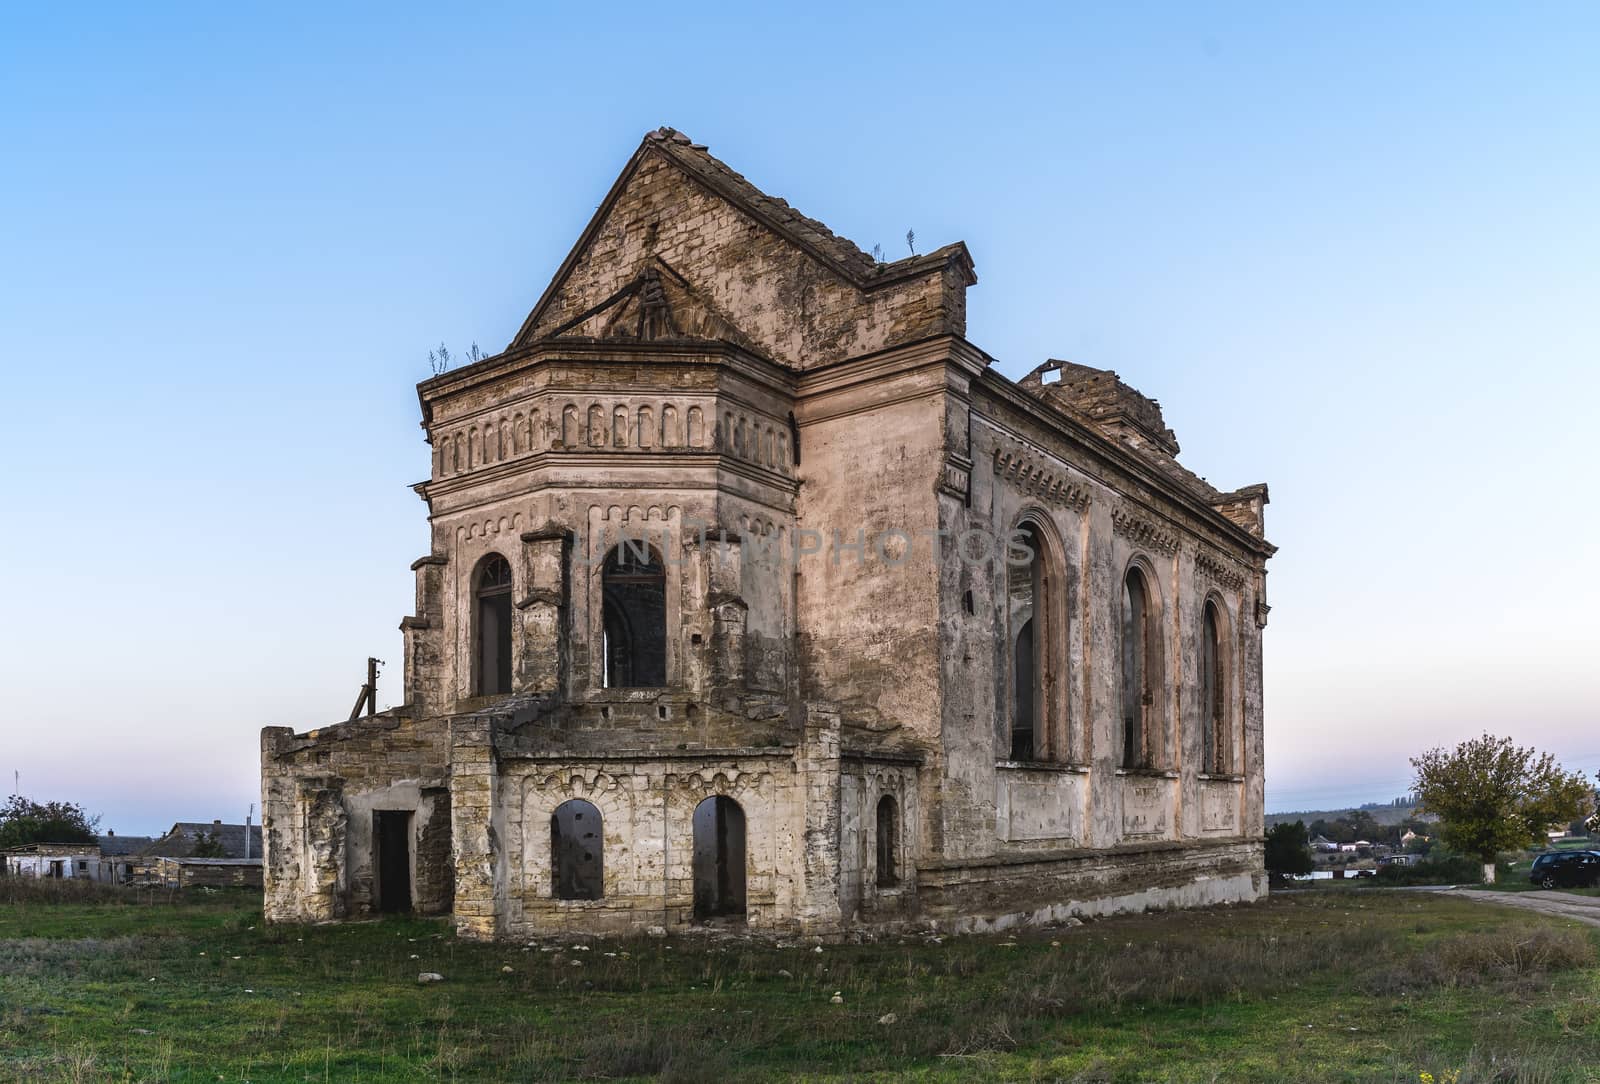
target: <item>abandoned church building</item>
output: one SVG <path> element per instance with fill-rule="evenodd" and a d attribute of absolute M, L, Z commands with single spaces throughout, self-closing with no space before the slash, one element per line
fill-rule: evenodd
<path fill-rule="evenodd" d="M 966 291 L 978 281 L 963 243 L 882 263 L 755 187 L 681 134 L 664 128 L 645 138 L 506 350 L 423 382 L 418 390 L 432 473 L 415 488 L 427 506 L 432 546 L 415 564 L 416 612 L 402 619 L 404 705 L 302 733 L 274 726 L 261 733 L 266 913 L 274 921 L 325 920 L 399 910 L 451 915 L 462 935 L 483 938 L 723 924 L 806 934 L 913 925 L 959 930 L 1124 910 L 1248 900 L 1262 894 L 1262 635 L 1266 622 L 1264 484 L 1223 493 L 1184 467 L 1158 404 L 1107 371 L 1051 360 L 1014 382 L 965 337 Z"/>

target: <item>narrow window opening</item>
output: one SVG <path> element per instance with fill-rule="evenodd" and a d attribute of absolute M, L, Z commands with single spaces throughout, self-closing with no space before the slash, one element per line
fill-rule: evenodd
<path fill-rule="evenodd" d="M 1122 659 L 1122 681 L 1121 700 L 1123 731 L 1122 765 L 1126 768 L 1148 767 L 1150 763 L 1149 726 L 1150 709 L 1153 701 L 1149 661 L 1149 596 L 1144 576 L 1138 568 L 1130 568 L 1123 584 L 1121 635 Z"/>
<path fill-rule="evenodd" d="M 899 826 L 896 800 L 891 795 L 883 795 L 877 805 L 876 821 L 877 883 L 879 887 L 892 887 L 899 883 L 897 860 L 899 845 Z"/>
<path fill-rule="evenodd" d="M 509 562 L 498 554 L 490 554 L 480 565 L 476 575 L 475 602 L 476 613 L 475 690 L 477 695 L 499 695 L 511 692 L 512 672 L 512 572 Z"/>
<path fill-rule="evenodd" d="M 611 550 L 604 563 L 602 579 L 603 611 L 602 645 L 604 685 L 611 688 L 657 687 L 666 685 L 666 616 L 664 567 L 649 546 L 641 541 L 626 540 Z"/>
<path fill-rule="evenodd" d="M 1043 539 L 1030 523 L 1020 529 L 1019 541 L 1032 552 L 1027 563 L 1010 564 L 1008 571 L 1008 595 L 1012 627 L 1011 738 L 1010 758 L 1014 760 L 1032 760 L 1047 752 L 1043 723 L 1046 713 L 1043 664 L 1048 656 L 1046 614 L 1048 584 Z"/>
<path fill-rule="evenodd" d="M 1229 770 L 1230 746 L 1226 714 L 1226 676 L 1219 611 L 1214 601 L 1206 601 L 1201 643 L 1201 668 L 1204 753 L 1203 761 L 1208 772 L 1224 774 Z"/>

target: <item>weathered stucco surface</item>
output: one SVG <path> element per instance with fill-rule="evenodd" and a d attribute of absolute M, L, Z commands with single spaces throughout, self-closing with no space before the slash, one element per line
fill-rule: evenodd
<path fill-rule="evenodd" d="M 1158 405 L 1103 371 L 1053 361 L 1013 383 L 965 338 L 965 289 L 976 281 L 964 245 L 883 265 L 752 186 L 684 137 L 665 129 L 648 136 L 507 351 L 418 387 L 432 470 L 416 490 L 428 505 L 433 547 L 415 564 L 416 612 L 403 620 L 405 706 L 301 734 L 270 727 L 261 739 L 267 915 L 275 922 L 353 917 L 396 904 L 452 916 L 470 937 L 681 926 L 705 919 L 827 934 L 853 924 L 929 923 L 963 930 L 1149 906 L 1184 906 L 1255 898 L 1262 890 L 1262 632 L 1265 622 L 1264 485 L 1222 494 L 1182 467 Z M 616 617 L 605 562 L 624 533 L 648 546 L 649 591 L 660 591 L 663 683 L 642 687 L 618 676 L 648 644 Z M 1148 595 L 1139 758 L 1124 751 L 1124 582 L 1134 568 Z M 567 899 L 552 816 L 567 802 L 594 826 L 581 861 L 601 863 L 600 892 Z M 993 558 L 1024 525 L 1042 556 L 1021 575 Z M 482 577 L 498 558 L 509 567 L 509 598 L 494 609 Z M 1200 671 L 1209 604 L 1221 663 Z M 1018 756 L 1012 729 L 1026 716 L 1032 740 Z M 504 636 L 507 686 L 495 669 Z"/>

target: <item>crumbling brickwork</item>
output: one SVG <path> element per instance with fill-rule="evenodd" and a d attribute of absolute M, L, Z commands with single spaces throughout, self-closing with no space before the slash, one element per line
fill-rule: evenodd
<path fill-rule="evenodd" d="M 267 915 L 274 921 L 323 920 L 402 908 L 453 915 L 462 934 L 482 938 L 715 923 L 832 934 L 854 924 L 980 928 L 1131 908 L 1247 900 L 1262 892 L 1262 631 L 1266 622 L 1264 485 L 1221 493 L 1184 468 L 1158 404 L 1103 370 L 1053 361 L 1012 383 L 965 336 L 965 290 L 977 281 L 964 245 L 882 264 L 756 188 L 675 131 L 648 135 L 507 351 L 418 387 L 432 468 L 423 484 L 433 545 L 415 565 L 416 612 L 404 618 L 404 707 L 302 734 L 270 727 L 261 741 Z"/>

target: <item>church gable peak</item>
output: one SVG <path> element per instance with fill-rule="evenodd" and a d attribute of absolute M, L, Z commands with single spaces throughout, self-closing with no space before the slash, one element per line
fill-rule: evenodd
<path fill-rule="evenodd" d="M 757 188 L 680 132 L 664 127 L 647 135 L 514 340 L 513 348 L 552 338 L 708 338 L 732 342 L 793 368 L 806 368 L 934 335 L 964 333 L 964 290 L 976 280 L 965 247 L 960 244 L 892 263 L 878 263 L 854 245 Z"/>

